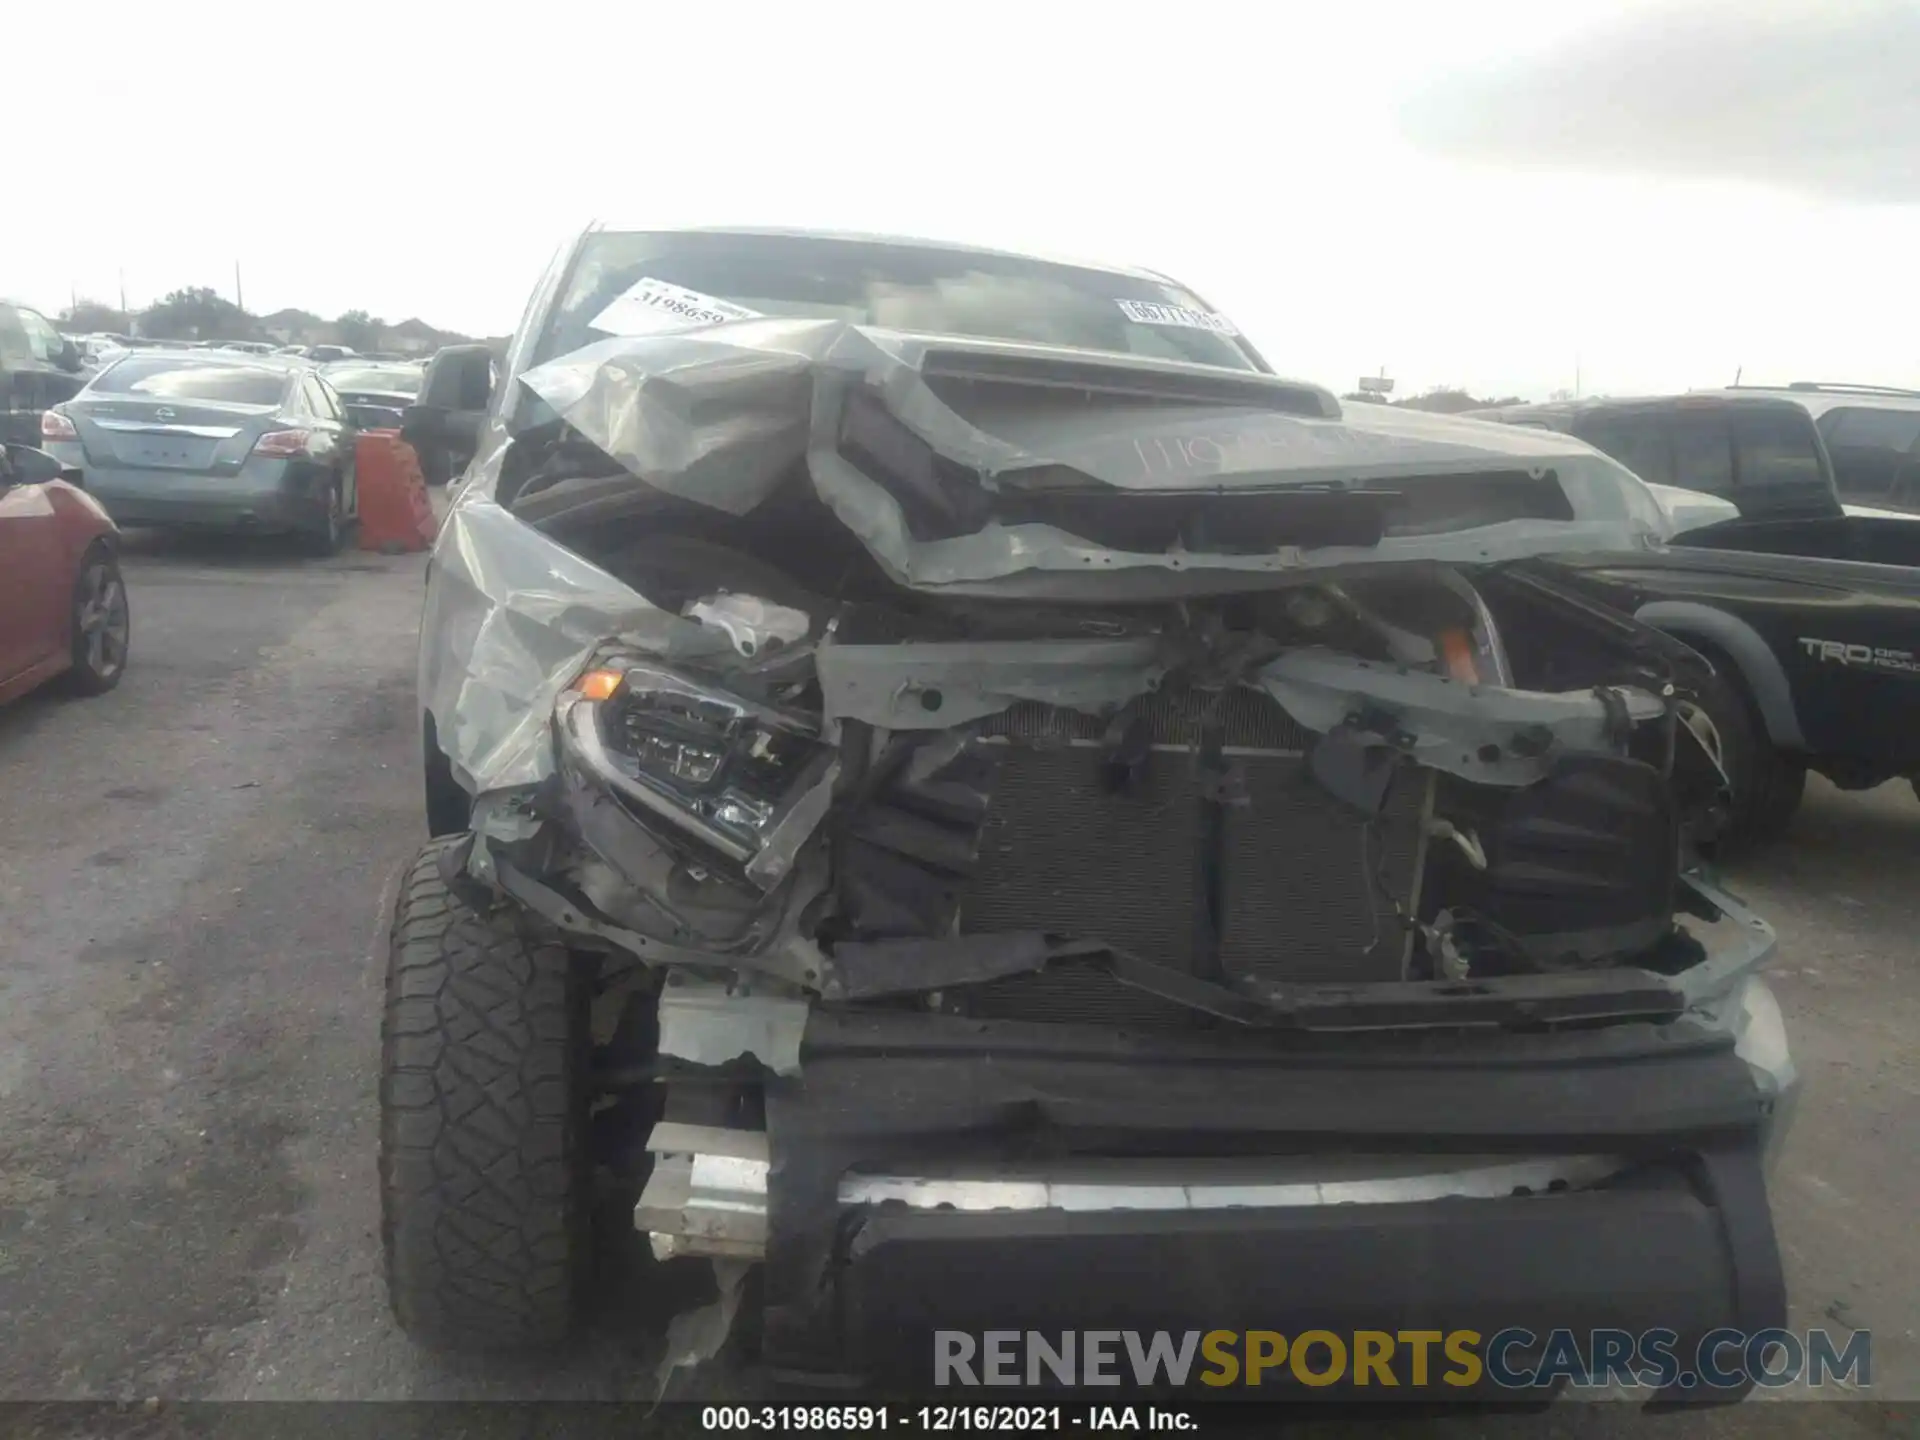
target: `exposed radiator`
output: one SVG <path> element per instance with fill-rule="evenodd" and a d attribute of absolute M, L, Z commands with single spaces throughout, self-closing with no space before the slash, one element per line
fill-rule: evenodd
<path fill-rule="evenodd" d="M 1413 910 L 1427 779 L 1405 771 L 1372 835 L 1306 778 L 1303 755 L 1310 737 L 1265 694 L 1245 689 L 1224 693 L 1185 691 L 1155 696 L 1142 707 L 1150 745 L 1125 792 L 1116 794 L 1107 773 L 1114 742 L 1110 726 L 1089 716 L 1037 705 L 1019 705 L 984 727 L 999 761 L 993 800 L 981 834 L 979 860 L 961 902 L 962 931 L 1033 930 L 1099 937 L 1149 960 L 1193 972 L 1211 942 L 1224 973 L 1303 982 L 1391 980 L 1402 977 L 1410 940 L 1394 919 L 1390 897 Z M 981 1015 L 1157 1027 L 1196 1023 L 1196 1013 L 1119 984 L 1088 966 L 997 982 L 971 992 L 968 1008 Z M 1238 772 L 1244 804 L 1222 805 L 1219 881 L 1225 903 L 1218 938 L 1208 941 L 1202 862 L 1212 808 L 1202 799 L 1195 744 L 1208 717 L 1221 724 L 1223 753 Z"/>

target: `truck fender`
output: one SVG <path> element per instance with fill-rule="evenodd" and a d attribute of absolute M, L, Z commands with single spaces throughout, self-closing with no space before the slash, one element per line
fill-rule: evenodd
<path fill-rule="evenodd" d="M 1775 748 L 1804 752 L 1807 747 L 1785 670 L 1767 642 L 1743 620 L 1705 604 L 1681 601 L 1655 601 L 1640 607 L 1635 617 L 1643 623 L 1685 641 L 1696 640 L 1708 643 L 1731 659 L 1762 717 Z"/>

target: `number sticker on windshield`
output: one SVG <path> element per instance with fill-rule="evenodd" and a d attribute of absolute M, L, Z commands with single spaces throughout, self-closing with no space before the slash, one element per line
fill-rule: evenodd
<path fill-rule="evenodd" d="M 638 335 L 688 329 L 759 317 L 756 311 L 653 278 L 641 278 L 589 322 L 593 329 L 615 335 Z"/>
<path fill-rule="evenodd" d="M 1223 335 L 1239 335 L 1236 328 L 1224 315 L 1192 308 L 1137 300 L 1121 299 L 1116 302 L 1124 314 L 1135 323 L 1200 329 Z"/>

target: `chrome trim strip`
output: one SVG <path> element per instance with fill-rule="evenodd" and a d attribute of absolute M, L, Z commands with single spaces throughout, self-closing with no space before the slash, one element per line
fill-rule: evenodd
<path fill-rule="evenodd" d="M 97 428 L 111 432 L 165 435 L 184 435 L 199 438 L 221 440 L 232 438 L 241 433 L 241 427 L 234 427 L 95 419 L 88 421 Z"/>
<path fill-rule="evenodd" d="M 1131 1210 L 1211 1210 L 1233 1208 L 1295 1208 L 1334 1205 L 1415 1203 L 1450 1198 L 1504 1198 L 1523 1192 L 1586 1188 L 1626 1168 L 1624 1159 L 1604 1156 L 1575 1156 L 1485 1163 L 1450 1169 L 1326 1178 L 1337 1157 L 1306 1157 L 1322 1178 L 1262 1179 L 1181 1182 L 1175 1167 L 1163 1179 L 1075 1180 L 1048 1177 L 934 1178 L 894 1175 L 851 1175 L 844 1178 L 838 1195 L 842 1204 L 900 1203 L 916 1209 L 1095 1212 Z M 1421 1164 L 1432 1165 L 1443 1157 L 1422 1157 Z M 1260 1167 L 1273 1171 L 1274 1161 Z"/>

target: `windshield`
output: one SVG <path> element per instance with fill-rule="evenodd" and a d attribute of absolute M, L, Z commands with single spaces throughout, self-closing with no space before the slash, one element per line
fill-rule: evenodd
<path fill-rule="evenodd" d="M 631 300 L 610 315 L 609 308 L 647 280 L 660 284 L 641 290 L 647 306 L 669 318 L 692 313 L 687 302 L 718 301 L 760 315 L 840 319 L 884 328 L 1106 351 L 1248 371 L 1265 368 L 1231 326 L 1190 293 L 1169 282 L 1033 259 L 915 244 L 805 236 L 683 232 L 602 232 L 585 241 L 562 295 L 533 351 L 534 364 L 558 357 L 612 333 L 634 333 L 631 317 L 647 318 Z"/>
<path fill-rule="evenodd" d="M 340 392 L 417 396 L 424 374 L 419 368 L 408 366 L 358 367 L 330 369 L 325 372 L 327 382 Z"/>
<path fill-rule="evenodd" d="M 256 365 L 211 363 L 179 355 L 131 354 L 100 374 L 89 387 L 93 392 L 273 407 L 278 404 L 286 385 L 285 372 Z"/>

